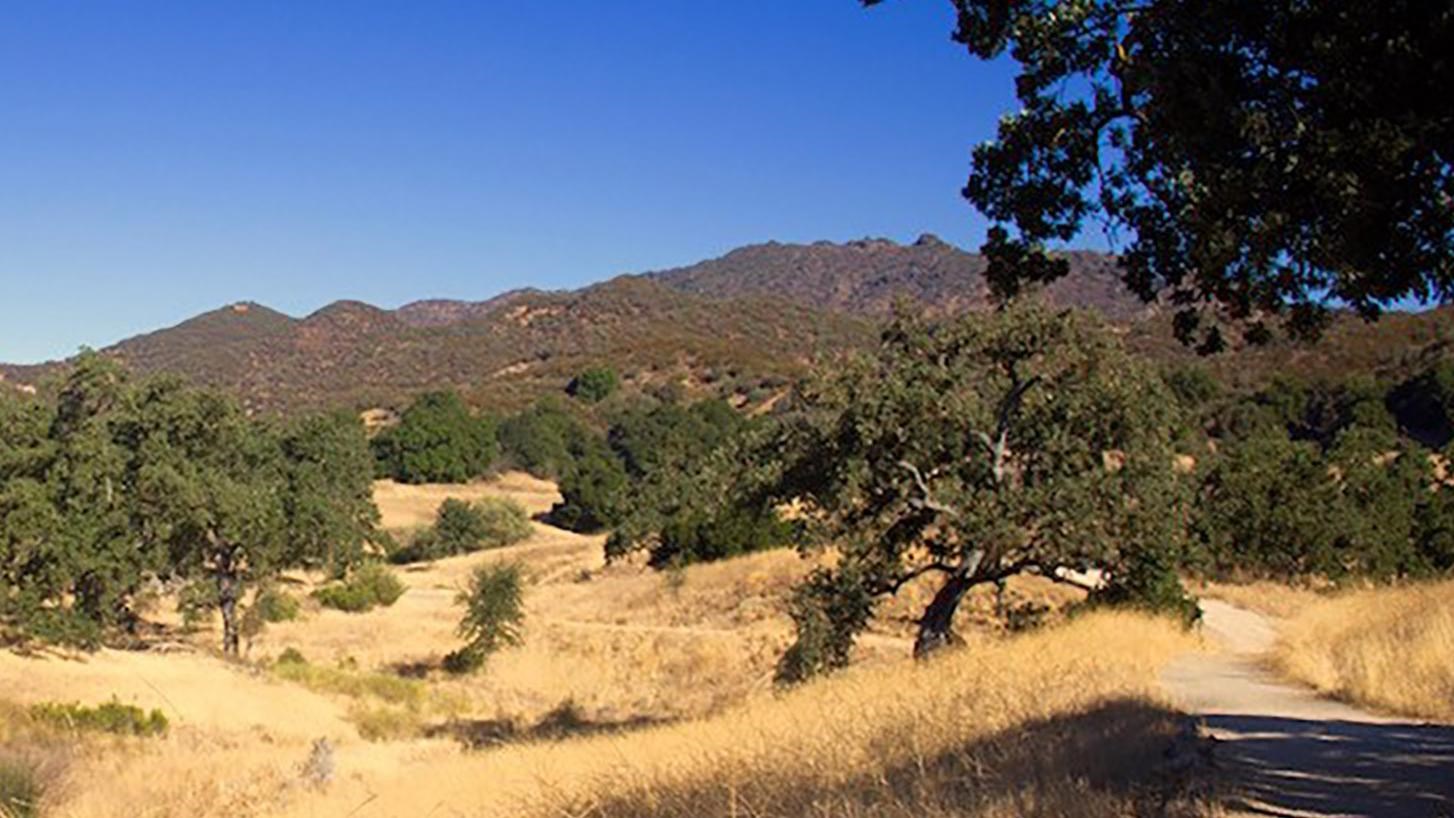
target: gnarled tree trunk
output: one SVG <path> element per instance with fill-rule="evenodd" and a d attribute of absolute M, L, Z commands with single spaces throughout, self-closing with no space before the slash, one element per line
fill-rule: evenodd
<path fill-rule="evenodd" d="M 236 555 L 231 547 L 223 546 L 217 550 L 215 571 L 218 589 L 219 606 L 223 624 L 223 650 L 225 655 L 235 657 L 240 654 L 240 636 L 237 613 L 237 605 L 240 592 L 240 583 Z"/>
<path fill-rule="evenodd" d="M 914 646 L 914 658 L 922 659 L 947 646 L 958 644 L 962 642 L 953 629 L 953 620 L 961 601 L 970 589 L 986 580 L 978 573 L 984 559 L 984 551 L 976 550 L 970 554 L 963 565 L 950 576 L 937 592 L 919 620 L 919 627 Z"/>

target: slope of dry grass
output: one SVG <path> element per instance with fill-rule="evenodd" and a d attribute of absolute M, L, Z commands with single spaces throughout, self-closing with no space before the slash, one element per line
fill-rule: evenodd
<path fill-rule="evenodd" d="M 354 616 L 305 603 L 301 619 L 272 626 L 250 643 L 249 664 L 229 664 L 214 655 L 214 630 L 167 636 L 167 651 L 25 656 L 0 651 L 0 700 L 101 702 L 111 699 L 164 710 L 174 725 L 166 738 L 98 740 L 41 735 L 6 722 L 24 709 L 0 703 L 0 761 L 37 770 L 47 818 L 254 816 L 585 815 L 1120 815 L 1133 811 L 1140 796 L 1124 786 L 1146 772 L 1176 719 L 1156 698 L 1156 670 L 1168 656 L 1189 648 L 1189 637 L 1167 624 L 1133 616 L 1096 615 L 1026 637 L 1003 640 L 988 619 L 993 596 L 977 595 L 962 620 L 972 646 L 923 668 L 909 661 L 905 604 L 891 606 L 878 630 L 864 639 L 852 672 L 784 695 L 770 686 L 774 663 L 792 635 L 782 598 L 810 564 L 790 552 L 769 552 L 664 576 L 637 564 L 603 565 L 601 540 L 541 527 L 521 545 L 443 560 L 399 572 L 408 590 L 393 607 Z M 528 573 L 526 644 L 494 655 L 482 674 L 459 679 L 441 673 L 437 660 L 456 645 L 454 593 L 478 563 L 498 560 L 520 561 Z M 461 488 L 383 486 L 386 523 L 397 527 Z M 336 777 L 326 788 L 311 788 L 300 773 L 315 738 L 334 746 Z M 462 489 L 470 496 L 548 495 L 544 487 L 510 477 Z M 1011 599 L 1055 601 L 1057 591 L 1031 581 L 1011 587 Z M 309 664 L 281 673 L 270 661 L 290 647 L 304 654 Z M 288 586 L 301 599 L 319 578 L 298 576 Z"/>
<path fill-rule="evenodd" d="M 1372 707 L 1418 717 L 1454 722 L 1454 581 L 1431 584 L 1359 591 L 1328 597 L 1305 606 L 1283 626 L 1281 639 L 1274 651 L 1274 662 L 1281 671 L 1327 694 Z"/>
<path fill-rule="evenodd" d="M 696 816 L 1125 815 L 1140 811 L 1159 783 L 1152 772 L 1180 719 L 1157 698 L 1156 671 L 1169 656 L 1193 647 L 1192 639 L 1168 623 L 1127 614 L 1101 614 L 1056 629 L 1008 640 L 986 638 L 926 666 L 907 661 L 862 668 L 788 693 L 764 693 L 712 717 L 591 737 L 517 744 L 474 753 L 443 740 L 369 741 L 341 739 L 336 744 L 336 778 L 323 789 L 308 787 L 299 775 L 308 744 L 289 739 L 183 728 L 164 740 L 79 748 L 49 795 L 51 816 L 94 818 L 121 814 L 160 818 L 211 816 L 475 816 L 622 815 Z M 566 720 L 555 735 L 590 731 L 591 724 Z"/>

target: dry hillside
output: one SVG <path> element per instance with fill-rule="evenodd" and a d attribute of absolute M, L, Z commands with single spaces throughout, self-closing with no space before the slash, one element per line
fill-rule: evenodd
<path fill-rule="evenodd" d="M 810 814 L 814 803 L 834 814 L 1006 814 L 1024 799 L 1082 816 L 1122 814 L 1140 797 L 1127 786 L 1177 727 L 1155 692 L 1155 667 L 1189 644 L 1173 627 L 1134 617 L 1092 617 L 1033 636 L 1004 640 L 987 627 L 992 598 L 978 598 L 965 614 L 974 647 L 924 669 L 908 660 L 907 622 L 891 613 L 862 643 L 855 672 L 781 697 L 770 686 L 775 660 L 791 635 L 782 596 L 808 565 L 790 551 L 769 552 L 663 576 L 637 565 L 602 565 L 602 540 L 537 525 L 534 536 L 519 545 L 400 570 L 408 590 L 394 606 L 359 615 L 326 610 L 307 600 L 299 620 L 274 625 L 248 643 L 244 662 L 231 665 L 213 654 L 214 630 L 183 631 L 165 599 L 150 614 L 165 629 L 148 650 L 0 655 L 0 764 L 23 764 L 43 780 L 42 814 L 59 818 L 314 815 L 401 816 L 458 815 Z M 519 560 L 529 575 L 525 644 L 496 655 L 478 677 L 450 678 L 437 669 L 440 656 L 457 645 L 455 595 L 475 564 Z M 112 699 L 165 711 L 173 726 L 164 739 L 102 739 L 69 736 L 31 721 L 24 707 L 43 701 L 103 702 Z M 376 485 L 385 526 L 402 533 L 421 524 L 444 496 L 507 496 L 536 511 L 554 501 L 553 486 L 521 474 L 466 487 Z M 328 740 L 335 769 L 328 783 L 314 787 L 303 772 L 314 741 Z M 1014 601 L 1056 600 L 1052 591 L 1031 583 L 1013 588 Z M 286 587 L 301 600 L 316 578 L 296 575 Z M 307 657 L 303 666 L 272 664 L 288 648 Z M 989 776 L 966 791 L 965 769 Z M 1075 646 L 1098 644 L 1093 656 Z"/>

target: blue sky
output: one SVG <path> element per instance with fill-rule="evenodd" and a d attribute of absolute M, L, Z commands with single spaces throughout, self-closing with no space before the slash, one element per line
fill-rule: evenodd
<path fill-rule="evenodd" d="M 340 297 L 390 306 L 425 297 L 480 299 L 516 286 L 571 287 L 621 273 L 692 263 L 745 243 L 887 236 L 904 242 L 930 231 L 963 246 L 978 246 L 985 224 L 959 196 L 971 150 L 1013 104 L 1010 65 L 978 63 L 949 40 L 953 9 L 946 3 L 901 0 L 865 11 L 853 0 L 639 0 L 635 2 L 365 2 L 47 2 L 9 5 L 0 28 L 0 323 L 0 361 L 27 362 L 71 354 L 79 345 L 101 346 L 235 300 L 255 300 L 299 316 Z"/>

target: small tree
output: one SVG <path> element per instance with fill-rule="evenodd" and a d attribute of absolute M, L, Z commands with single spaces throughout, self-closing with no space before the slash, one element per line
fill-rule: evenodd
<path fill-rule="evenodd" d="M 800 392 L 800 413 L 777 443 L 790 453 L 779 490 L 802 503 L 805 519 L 818 522 L 818 540 L 834 543 L 841 557 L 835 567 L 819 571 L 800 589 L 793 606 L 800 638 L 790 655 L 818 657 L 798 664 L 798 675 L 843 663 L 854 633 L 871 618 L 874 601 L 920 578 L 939 577 L 939 588 L 920 618 L 914 653 L 923 656 L 955 640 L 953 618 L 969 589 L 1027 571 L 1070 582 L 1064 568 L 1102 568 L 1113 580 L 1138 550 L 1167 550 L 1179 560 L 1183 511 L 1170 445 L 1175 407 L 1160 379 L 1131 360 L 1110 336 L 1078 316 L 1016 306 L 1004 312 L 935 325 L 900 317 L 885 332 L 877 356 L 845 363 Z"/>
<path fill-rule="evenodd" d="M 502 455 L 511 465 L 546 479 L 558 480 L 567 472 L 574 458 L 573 452 L 580 450 L 591 433 L 557 396 L 549 396 L 521 412 L 507 418 L 500 423 L 497 435 Z"/>
<path fill-rule="evenodd" d="M 445 658 L 445 667 L 452 672 L 471 672 L 481 667 L 489 655 L 504 647 L 520 644 L 522 638 L 520 628 L 524 616 L 522 600 L 523 572 L 517 563 L 482 565 L 474 570 L 468 589 L 459 594 L 457 601 L 467 608 L 457 631 L 467 644 Z"/>

